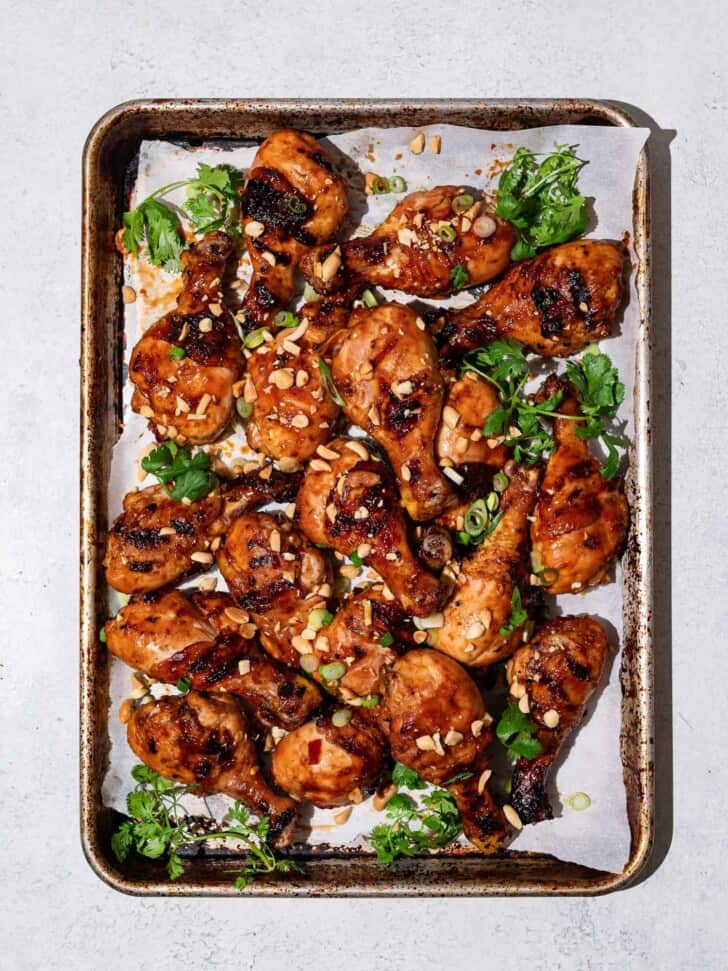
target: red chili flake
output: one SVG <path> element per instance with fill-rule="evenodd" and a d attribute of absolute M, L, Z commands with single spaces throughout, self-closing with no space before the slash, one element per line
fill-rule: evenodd
<path fill-rule="evenodd" d="M 309 765 L 317 765 L 320 760 L 322 745 L 322 739 L 315 739 L 308 742 L 308 761 Z"/>

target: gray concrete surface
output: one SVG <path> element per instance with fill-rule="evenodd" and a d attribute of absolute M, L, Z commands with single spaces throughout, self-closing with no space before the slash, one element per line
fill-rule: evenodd
<path fill-rule="evenodd" d="M 541 969 L 723 968 L 727 846 L 722 814 L 725 799 L 726 607 L 726 397 L 721 354 L 725 352 L 728 101 L 724 14 L 718 2 L 507 2 L 442 4 L 433 2 L 261 3 L 23 2 L 6 0 L 0 22 L 0 188 L 3 237 L 0 258 L 3 400 L 0 506 L 3 514 L 1 575 L 2 781 L 1 969 L 244 968 L 259 971 L 334 969 L 527 967 Z M 85 133 L 107 107 L 136 96 L 591 96 L 639 106 L 654 126 L 656 315 L 657 606 L 659 829 L 652 873 L 629 891 L 595 900 L 143 900 L 120 896 L 100 883 L 82 858 L 77 831 L 77 505 L 80 159 Z"/>

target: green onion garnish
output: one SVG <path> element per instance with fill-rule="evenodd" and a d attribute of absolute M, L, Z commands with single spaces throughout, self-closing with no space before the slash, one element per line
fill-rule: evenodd
<path fill-rule="evenodd" d="M 351 709 L 343 708 L 344 709 L 339 709 L 334 712 L 331 719 L 332 724 L 336 727 L 345 727 L 351 720 L 352 714 Z"/>
<path fill-rule="evenodd" d="M 468 272 L 462 264 L 456 264 L 451 271 L 449 277 L 451 283 L 454 289 L 460 289 L 468 283 L 470 279 Z"/>
<path fill-rule="evenodd" d="M 236 399 L 236 410 L 239 416 L 244 419 L 249 418 L 252 413 L 253 408 L 251 403 L 246 401 L 243 397 Z"/>
<path fill-rule="evenodd" d="M 322 357 L 318 356 L 318 364 L 325 390 L 333 402 L 340 407 L 344 406 L 345 402 L 334 382 L 332 374 L 330 369 Z"/>
<path fill-rule="evenodd" d="M 341 662 L 337 661 L 322 665 L 318 668 L 318 672 L 323 679 L 327 681 L 337 681 L 341 679 L 346 672 L 346 665 Z"/>
<path fill-rule="evenodd" d="M 298 325 L 299 321 L 299 317 L 294 313 L 287 311 L 280 311 L 275 316 L 273 322 L 276 327 L 283 328 L 292 328 Z"/>
<path fill-rule="evenodd" d="M 390 190 L 390 184 L 388 178 L 380 176 L 375 176 L 371 184 L 371 192 L 374 194 L 387 194 Z"/>
<path fill-rule="evenodd" d="M 100 642 L 105 644 L 107 640 L 105 628 L 106 627 L 102 627 L 99 634 L 99 638 Z"/>
<path fill-rule="evenodd" d="M 389 178 L 388 182 L 389 184 L 389 191 L 393 193 L 401 193 L 407 191 L 407 183 L 403 177 L 396 175 Z"/>
<path fill-rule="evenodd" d="M 470 506 L 464 516 L 464 527 L 465 531 L 469 537 L 479 536 L 484 531 L 488 524 L 490 518 L 485 500 L 479 499 Z"/>
<path fill-rule="evenodd" d="M 546 567 L 536 572 L 537 577 L 538 576 L 542 586 L 550 586 L 557 582 L 559 578 L 559 571 L 554 568 L 550 568 Z"/>
<path fill-rule="evenodd" d="M 380 698 L 378 694 L 372 694 L 374 695 L 366 696 L 361 698 L 361 707 L 366 708 L 371 708 L 375 707 L 379 704 Z"/>
<path fill-rule="evenodd" d="M 265 335 L 264 328 L 259 328 L 252 331 L 245 336 L 243 343 L 246 349 L 254 349 L 262 345 L 265 340 Z"/>
<path fill-rule="evenodd" d="M 318 630 L 326 626 L 330 625 L 333 619 L 333 614 L 324 608 L 316 608 L 309 613 L 307 624 L 313 630 Z"/>
<path fill-rule="evenodd" d="M 361 298 L 363 305 L 368 308 L 372 308 L 378 306 L 378 302 L 377 299 L 371 290 L 367 289 L 362 293 Z"/>
<path fill-rule="evenodd" d="M 456 238 L 456 232 L 453 226 L 447 223 L 443 223 L 438 228 L 436 232 L 437 236 L 442 240 L 449 243 L 454 241 Z"/>
<path fill-rule="evenodd" d="M 468 193 L 463 193 L 453 198 L 452 203 L 452 207 L 455 213 L 462 214 L 472 207 L 474 203 L 474 199 L 472 195 Z"/>
<path fill-rule="evenodd" d="M 581 792 L 577 792 L 567 798 L 567 804 L 575 811 L 579 812 L 587 810 L 591 804 L 591 800 L 588 794 Z"/>
<path fill-rule="evenodd" d="M 318 658 L 312 653 L 309 654 L 303 655 L 302 654 L 300 662 L 301 667 L 306 673 L 311 674 L 318 669 Z"/>
<path fill-rule="evenodd" d="M 394 636 L 389 632 L 387 632 L 381 636 L 379 642 L 381 646 L 386 647 L 391 646 L 394 642 Z"/>
<path fill-rule="evenodd" d="M 186 355 L 186 351 L 183 347 L 174 346 L 170 352 L 170 358 L 175 360 L 179 360 L 183 359 Z"/>
<path fill-rule="evenodd" d="M 320 300 L 320 296 L 314 288 L 307 282 L 304 287 L 304 294 L 303 292 L 304 301 L 308 303 L 315 302 Z"/>
<path fill-rule="evenodd" d="M 486 501 L 486 506 L 489 512 L 494 512 L 498 508 L 499 502 L 499 497 L 496 492 L 492 492 L 487 495 Z"/>
<path fill-rule="evenodd" d="M 287 200 L 288 206 L 291 212 L 296 215 L 304 215 L 307 211 L 307 206 L 306 202 L 296 195 L 290 195 Z"/>
<path fill-rule="evenodd" d="M 191 683 L 190 679 L 186 677 L 181 677 L 178 681 L 176 685 L 177 689 L 180 693 L 185 694 L 190 691 Z"/>
<path fill-rule="evenodd" d="M 350 557 L 352 564 L 360 568 L 364 565 L 361 557 L 356 550 L 352 552 Z"/>
<path fill-rule="evenodd" d="M 505 491 L 509 484 L 509 478 L 504 472 L 500 471 L 493 477 L 493 487 L 495 491 L 499 493 Z"/>

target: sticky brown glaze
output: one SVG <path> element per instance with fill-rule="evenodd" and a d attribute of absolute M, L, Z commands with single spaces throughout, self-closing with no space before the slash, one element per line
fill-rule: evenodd
<path fill-rule="evenodd" d="M 194 689 L 212 693 L 225 692 L 238 696 L 248 705 L 260 723 L 290 729 L 304 722 L 321 703 L 320 691 L 307 679 L 270 658 L 259 646 L 247 614 L 225 593 L 195 593 L 187 597 L 177 589 L 165 593 L 136 596 L 105 626 L 108 650 L 128 665 L 159 681 L 174 684 L 186 677 Z"/>
<path fill-rule="evenodd" d="M 440 186 L 431 190 L 412 193 L 400 202 L 370 236 L 351 240 L 336 248 L 338 268 L 333 276 L 326 273 L 335 247 L 331 245 L 315 248 L 303 258 L 301 267 L 308 280 L 321 293 L 331 293 L 357 282 L 377 285 L 421 296 L 445 296 L 453 292 L 452 272 L 457 267 L 463 267 L 467 274 L 466 286 L 473 286 L 488 281 L 502 272 L 510 264 L 510 252 L 516 238 L 512 226 L 486 211 L 483 200 L 478 200 L 469 212 L 460 217 L 454 213 L 451 201 L 464 190 L 454 186 Z M 488 215 L 492 221 L 493 233 L 486 238 L 476 235 L 473 221 L 480 215 Z M 453 234 L 453 241 L 444 241 L 438 233 Z"/>
<path fill-rule="evenodd" d="M 210 697 L 192 690 L 184 696 L 167 696 L 141 706 L 132 714 L 127 731 L 129 745 L 138 757 L 148 766 L 166 778 L 197 787 L 201 795 L 220 792 L 241 800 L 254 812 L 271 818 L 269 841 L 279 848 L 291 842 L 296 819 L 296 805 L 289 797 L 279 795 L 267 783 L 261 773 L 256 752 L 245 717 L 236 700 L 222 696 Z"/>
<path fill-rule="evenodd" d="M 452 382 L 447 389 L 441 422 L 437 435 L 435 450 L 438 464 L 464 469 L 469 478 L 475 473 L 481 476 L 484 470 L 495 471 L 502 469 L 510 457 L 512 451 L 499 440 L 483 434 L 483 426 L 487 418 L 501 406 L 496 390 L 492 386 L 481 380 L 472 372 L 468 371 L 460 378 Z"/>
<path fill-rule="evenodd" d="M 424 325 L 411 308 L 389 302 L 371 309 L 357 309 L 351 316 L 348 329 L 340 335 L 332 362 L 332 371 L 335 384 L 344 401 L 343 411 L 352 422 L 366 430 L 385 450 L 398 480 L 402 501 L 410 516 L 417 521 L 432 519 L 456 501 L 455 494 L 435 462 L 434 443 L 441 416 L 444 391 L 435 345 Z"/>
<path fill-rule="evenodd" d="M 348 210 L 346 183 L 336 171 L 328 154 L 317 140 L 305 133 L 284 129 L 271 134 L 261 145 L 253 161 L 244 190 L 241 204 L 246 242 L 253 271 L 250 285 L 243 302 L 244 327 L 248 330 L 268 325 L 275 313 L 289 304 L 294 294 L 296 266 L 308 247 L 325 242 L 335 234 Z"/>
<path fill-rule="evenodd" d="M 284 473 L 275 468 L 270 462 L 260 468 L 240 475 L 223 483 L 220 488 L 223 505 L 222 512 L 211 528 L 212 535 L 224 534 L 236 517 L 270 502 L 287 503 L 295 499 L 303 476 L 298 472 Z"/>
<path fill-rule="evenodd" d="M 488 786 L 490 771 L 485 754 L 481 754 L 470 766 L 467 777 L 459 780 L 447 786 L 448 790 L 455 799 L 461 816 L 463 832 L 467 839 L 486 855 L 491 855 L 502 850 L 510 835 L 510 829 L 502 809 L 493 796 Z M 486 748 L 492 743 L 494 736 L 491 728 L 484 726 L 483 733 Z"/>
<path fill-rule="evenodd" d="M 277 660 L 294 668 L 300 665 L 300 655 L 293 644 L 308 625 L 309 613 L 320 607 L 325 607 L 331 592 L 331 567 L 326 555 L 319 550 L 284 517 L 260 513 L 250 513 L 236 518 L 217 552 L 218 565 L 236 602 L 247 611 L 258 629 L 262 647 Z"/>
<path fill-rule="evenodd" d="M 549 619 L 532 639 L 515 653 L 506 667 L 511 696 L 527 709 L 537 726 L 536 736 L 541 744 L 543 752 L 534 759 L 519 758 L 514 768 L 511 793 L 512 804 L 524 825 L 552 818 L 553 814 L 546 790 L 549 772 L 559 751 L 568 737 L 575 731 L 583 716 L 585 706 L 601 679 L 609 651 L 606 634 L 598 622 L 590 617 L 565 616 Z"/>
<path fill-rule="evenodd" d="M 557 578 L 546 587 L 553 594 L 575 592 L 609 582 L 611 566 L 623 545 L 628 523 L 628 509 L 621 480 L 616 477 L 607 481 L 601 476 L 599 463 L 592 456 L 587 442 L 576 434 L 580 423 L 566 418 L 555 420 L 554 427 L 557 449 L 548 460 L 531 529 L 533 560 L 538 569 L 556 570 Z M 559 390 L 567 392 L 558 410 L 565 415 L 577 415 L 580 410 L 570 385 L 551 376 L 545 384 L 543 393 L 548 396 Z"/>
<path fill-rule="evenodd" d="M 443 625 L 438 632 L 437 648 L 465 664 L 476 667 L 487 666 L 510 655 L 522 640 L 523 627 L 519 626 L 511 633 L 502 634 L 500 629 L 510 621 L 513 591 L 517 586 L 524 601 L 529 586 L 528 537 L 528 520 L 536 501 L 540 470 L 517 466 L 513 463 L 506 468 L 511 482 L 502 497 L 500 511 L 502 517 L 494 530 L 462 563 L 451 598 L 445 608 Z"/>
<path fill-rule="evenodd" d="M 148 329 L 137 343 L 130 358 L 129 376 L 135 387 L 132 404 L 134 410 L 149 418 L 150 427 L 158 438 L 198 444 L 215 441 L 227 427 L 234 407 L 233 386 L 242 373 L 244 362 L 232 315 L 222 303 L 221 282 L 233 248 L 230 239 L 224 233 L 211 233 L 182 254 L 183 286 L 176 309 L 162 318 Z M 176 347 L 186 352 L 181 360 L 170 355 Z"/>
<path fill-rule="evenodd" d="M 285 736 L 278 744 L 273 752 L 272 769 L 274 780 L 278 786 L 297 800 L 309 802 L 322 808 L 334 807 L 361 802 L 365 793 L 375 788 L 382 771 L 385 752 L 385 741 L 379 730 L 357 713 L 353 713 L 349 723 L 340 728 L 332 724 L 330 715 L 322 714 Z"/>
<path fill-rule="evenodd" d="M 500 337 L 513 338 L 535 353 L 545 357 L 570 355 L 592 342 L 610 336 L 614 322 L 623 300 L 627 254 L 624 246 L 597 240 L 580 240 L 554 247 L 535 257 L 515 264 L 479 299 L 466 309 L 440 314 L 439 335 L 452 355 L 460 355 Z"/>
<path fill-rule="evenodd" d="M 196 553 L 207 553 L 210 542 L 210 526 L 222 512 L 222 499 L 217 489 L 201 500 L 188 504 L 172 500 L 163 486 L 153 486 L 126 494 L 123 501 L 123 511 L 109 530 L 104 563 L 108 585 L 120 592 L 130 594 L 143 593 L 159 589 L 202 567 L 191 558 Z"/>
<path fill-rule="evenodd" d="M 409 547 L 395 479 L 389 467 L 370 453 L 362 443 L 338 437 L 328 444 L 330 458 L 313 460 L 308 466 L 296 502 L 296 522 L 313 543 L 325 545 L 348 556 L 357 551 L 362 560 L 379 574 L 405 610 L 417 616 L 426 616 L 439 608 L 446 593 L 438 581 L 420 565 Z"/>

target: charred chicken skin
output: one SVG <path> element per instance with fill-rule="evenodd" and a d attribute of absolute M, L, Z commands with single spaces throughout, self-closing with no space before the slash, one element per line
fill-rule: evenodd
<path fill-rule="evenodd" d="M 526 824 L 552 818 L 553 814 L 546 790 L 548 775 L 561 747 L 581 721 L 586 705 L 602 677 L 609 649 L 605 632 L 596 620 L 586 617 L 563 616 L 548 620 L 531 640 L 514 654 L 506 667 L 511 696 L 528 711 L 538 727 L 536 736 L 542 747 L 542 753 L 532 759 L 519 758 L 514 768 L 510 800 L 522 823 Z"/>
<path fill-rule="evenodd" d="M 501 518 L 493 532 L 477 547 L 473 554 L 463 560 L 452 596 L 444 610 L 444 622 L 438 633 L 437 648 L 465 664 L 476 667 L 487 666 L 510 655 L 522 640 L 523 628 L 518 626 L 511 630 L 507 627 L 512 613 L 512 598 L 516 588 L 523 596 L 528 588 L 528 519 L 536 503 L 539 470 L 511 465 L 506 467 L 510 482 L 501 502 Z"/>
<path fill-rule="evenodd" d="M 166 778 L 197 787 L 200 794 L 220 792 L 241 800 L 255 813 L 270 816 L 269 840 L 276 846 L 283 847 L 291 842 L 296 819 L 296 807 L 294 801 L 275 792 L 267 783 L 261 773 L 256 752 L 244 714 L 235 700 L 222 696 L 212 697 L 192 691 L 183 696 L 167 696 L 141 706 L 132 714 L 127 730 L 129 746 L 146 765 Z"/>
<path fill-rule="evenodd" d="M 247 615 L 226 593 L 195 593 L 188 598 L 180 590 L 135 597 L 105 626 L 108 650 L 128 665 L 159 681 L 174 684 L 186 677 L 194 689 L 212 693 L 225 692 L 240 697 L 262 724 L 291 729 L 304 722 L 321 703 L 321 695 L 317 688 L 303 676 L 278 663 L 261 650 L 255 637 L 256 632 Z"/>
<path fill-rule="evenodd" d="M 343 411 L 350 420 L 364 429 L 385 449 L 399 482 L 402 501 L 410 516 L 417 521 L 432 519 L 456 501 L 454 493 L 435 462 L 433 446 L 441 416 L 444 391 L 435 346 L 423 323 L 410 308 L 390 302 L 371 309 L 358 309 L 352 314 L 347 331 L 341 336 L 332 361 L 333 380 L 344 401 Z"/>
<path fill-rule="evenodd" d="M 375 787 L 381 773 L 386 749 L 385 741 L 378 729 L 355 712 L 348 723 L 339 727 L 332 723 L 331 716 L 322 714 L 285 736 L 274 749 L 272 761 L 273 778 L 278 786 L 297 800 L 306 801 L 323 808 L 335 807 L 361 802 L 365 794 Z"/>
<path fill-rule="evenodd" d="M 623 545 L 628 523 L 628 508 L 619 478 L 606 480 L 601 476 L 599 464 L 591 454 L 588 443 L 577 435 L 578 421 L 556 418 L 553 428 L 558 448 L 549 458 L 540 490 L 531 532 L 533 558 L 539 569 L 551 571 L 556 578 L 547 585 L 548 592 L 554 594 L 580 591 L 609 581 L 610 567 Z M 543 394 L 550 395 L 561 388 L 568 392 L 559 409 L 563 415 L 578 415 L 580 410 L 568 384 L 552 377 L 546 381 Z"/>
<path fill-rule="evenodd" d="M 469 839 L 485 852 L 494 852 L 500 848 L 507 834 L 507 827 L 502 812 L 487 789 L 487 764 L 484 753 L 492 741 L 491 722 L 480 691 L 468 674 L 457 662 L 436 650 L 414 649 L 398 659 L 387 675 L 384 723 L 393 758 L 415 770 L 422 778 L 436 785 L 441 785 L 465 770 L 478 769 L 474 787 L 453 783 L 452 790 L 462 814 L 464 829 Z"/>
<path fill-rule="evenodd" d="M 545 357 L 570 355 L 594 341 L 609 337 L 623 298 L 626 251 L 622 245 L 592 240 L 579 240 L 554 247 L 533 258 L 515 264 L 490 289 L 471 305 L 461 310 L 446 312 L 440 318 L 439 337 L 446 345 L 449 354 L 460 355 L 500 337 L 514 338 L 533 352 Z"/>
<path fill-rule="evenodd" d="M 308 652 L 310 644 L 300 636 L 308 626 L 309 615 L 314 610 L 325 607 L 331 592 L 331 568 L 327 557 L 294 528 L 288 518 L 262 513 L 249 513 L 236 518 L 217 552 L 218 565 L 236 602 L 247 611 L 258 630 L 262 646 L 276 660 L 293 667 L 300 665 L 300 653 L 296 645 Z"/>
<path fill-rule="evenodd" d="M 348 556 L 356 552 L 362 560 L 379 574 L 404 609 L 417 616 L 426 616 L 439 608 L 446 593 L 437 580 L 420 565 L 409 547 L 395 480 L 388 466 L 371 454 L 364 443 L 352 439 L 338 438 L 330 442 L 308 466 L 296 502 L 296 519 L 305 535 L 314 543 L 325 545 Z"/>
<path fill-rule="evenodd" d="M 234 405 L 233 387 L 242 373 L 244 362 L 232 314 L 223 305 L 221 288 L 226 264 L 232 254 L 232 242 L 224 233 L 211 233 L 182 254 L 183 286 L 176 309 L 162 318 L 145 332 L 132 351 L 128 374 L 135 387 L 132 408 L 149 419 L 150 426 L 158 439 L 173 439 L 179 443 L 199 444 L 215 441 L 229 424 Z"/>
<path fill-rule="evenodd" d="M 242 197 L 242 207 L 244 231 L 253 273 L 242 307 L 246 329 L 250 330 L 267 325 L 278 310 L 287 306 L 293 297 L 296 265 L 309 247 L 326 242 L 336 233 L 348 210 L 347 184 L 336 172 L 329 156 L 321 144 L 309 134 L 285 129 L 274 133 L 262 143 L 254 159 Z"/>
<path fill-rule="evenodd" d="M 400 202 L 370 236 L 353 239 L 340 245 L 320 246 L 308 252 L 300 263 L 307 280 L 321 293 L 332 293 L 356 283 L 361 285 L 372 284 L 424 297 L 442 297 L 465 285 L 471 286 L 487 282 L 502 272 L 510 264 L 510 252 L 515 240 L 515 232 L 511 226 L 486 210 L 483 200 L 475 201 L 468 211 L 461 214 L 455 212 L 453 200 L 464 195 L 464 190 L 454 186 L 440 186 L 431 190 L 412 193 Z"/>

